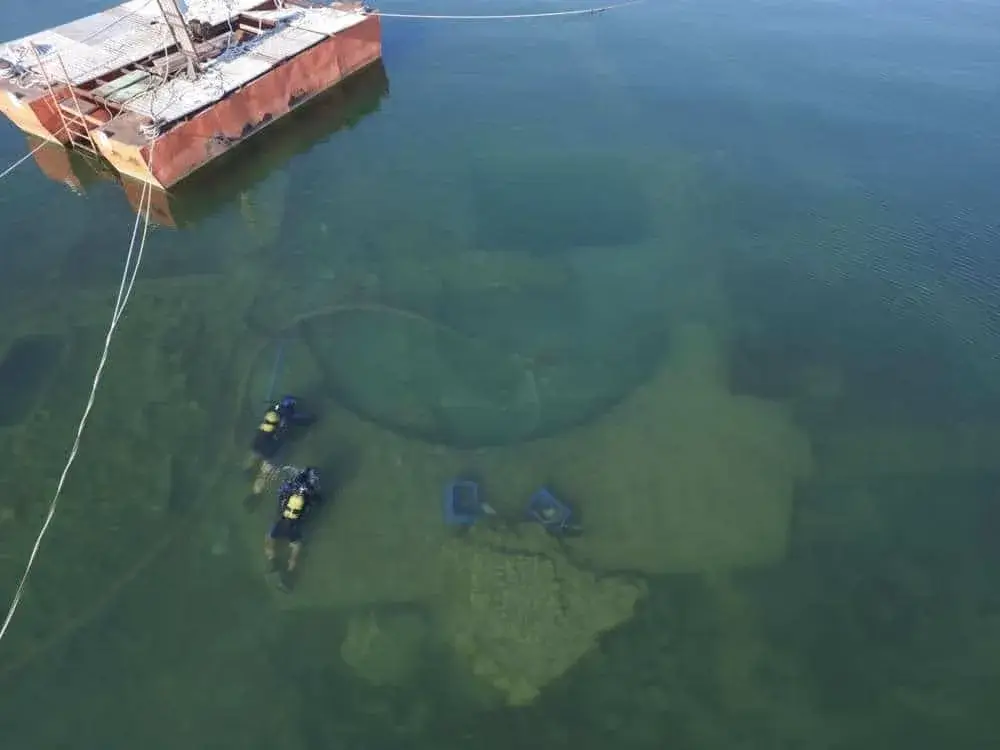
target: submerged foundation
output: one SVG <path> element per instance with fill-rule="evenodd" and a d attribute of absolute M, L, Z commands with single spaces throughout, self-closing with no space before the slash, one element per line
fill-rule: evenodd
<path fill-rule="evenodd" d="M 166 190 L 293 110 L 381 59 L 380 19 L 359 5 L 336 2 L 329 5 L 300 0 L 233 0 L 193 3 L 184 15 L 170 16 L 168 1 L 133 0 L 110 9 L 0 46 L 0 108 L 22 131 L 64 146 L 78 148 L 106 160 L 119 174 Z"/>

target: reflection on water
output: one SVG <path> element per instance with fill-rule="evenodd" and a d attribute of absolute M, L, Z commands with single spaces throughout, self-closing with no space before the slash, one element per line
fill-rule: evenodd
<path fill-rule="evenodd" d="M 0 735 L 5 747 L 518 747 L 729 748 L 984 747 L 1000 730 L 990 701 L 1000 672 L 997 565 L 996 352 L 992 153 L 970 123 L 993 124 L 984 86 L 946 85 L 949 69 L 968 85 L 976 60 L 996 61 L 996 35 L 970 36 L 960 52 L 938 59 L 933 88 L 894 84 L 919 49 L 947 49 L 975 9 L 966 3 L 931 25 L 936 9 L 915 2 L 906 22 L 855 8 L 732 7 L 723 2 L 693 7 L 648 6 L 572 24 L 420 27 L 418 44 L 389 45 L 406 33 L 385 26 L 393 95 L 381 65 L 278 125 L 165 198 L 76 463 L 20 611 L 0 649 Z M 120 188 L 42 151 L 38 167 L 83 191 L 71 196 L 36 172 L 20 173 L 0 205 L 13 247 L 4 258 L 0 431 L 0 593 L 12 591 L 66 456 L 106 328 L 134 215 Z M 289 444 L 287 460 L 320 467 L 327 498 L 312 521 L 292 594 L 266 583 L 262 546 L 273 499 L 244 505 L 251 479 L 239 469 L 266 403 L 280 393 L 297 393 L 320 420 Z M 458 534 L 441 519 L 442 489 L 455 477 L 474 477 L 497 516 Z M 544 485 L 586 519 L 582 537 L 562 540 L 522 521 L 526 501 Z M 964 173 L 961 206 L 942 202 L 933 180 L 912 180 L 912 148 L 928 175 Z M 869 117 L 861 105 L 882 85 L 896 94 Z M 920 98 L 921 127 L 897 136 L 914 111 L 908 97 Z M 947 165 L 933 156 L 942 134 L 952 135 Z M 814 38 L 831 57 L 820 62 L 806 42 Z M 871 47 L 868 30 L 895 45 Z"/>
<path fill-rule="evenodd" d="M 266 137 L 252 139 L 213 161 L 211 167 L 197 172 L 170 192 L 154 191 L 151 198 L 151 221 L 162 226 L 173 227 L 196 226 L 199 221 L 215 212 L 235 194 L 245 195 L 270 173 L 283 167 L 291 157 L 308 150 L 341 129 L 354 127 L 360 119 L 378 110 L 382 99 L 388 95 L 389 83 L 384 64 L 379 61 L 350 78 L 341 85 L 318 96 L 268 128 Z M 98 180 L 121 182 L 127 198 L 134 209 L 139 209 L 143 184 L 120 176 L 104 163 L 29 135 L 27 142 L 42 173 L 54 181 L 62 183 L 79 195 Z"/>

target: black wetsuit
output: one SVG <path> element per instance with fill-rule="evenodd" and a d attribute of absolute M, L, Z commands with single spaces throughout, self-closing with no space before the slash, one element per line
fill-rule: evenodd
<path fill-rule="evenodd" d="M 288 431 L 291 426 L 305 426 L 315 421 L 313 416 L 301 413 L 299 409 L 297 400 L 287 396 L 269 408 L 259 426 L 253 440 L 252 449 L 255 455 L 266 460 L 272 459 L 277 453 L 286 439 Z"/>
<path fill-rule="evenodd" d="M 299 543 L 302 538 L 302 524 L 314 506 L 320 502 L 321 498 L 318 490 L 311 486 L 306 478 L 306 473 L 304 472 L 283 486 L 278 494 L 277 511 L 277 518 L 270 530 L 269 535 L 271 539 L 286 539 L 291 543 Z"/>

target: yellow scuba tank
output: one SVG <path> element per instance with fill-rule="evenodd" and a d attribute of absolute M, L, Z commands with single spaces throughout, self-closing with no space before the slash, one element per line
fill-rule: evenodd
<path fill-rule="evenodd" d="M 305 506 L 305 498 L 302 493 L 298 492 L 291 495 L 285 502 L 283 513 L 283 518 L 290 520 L 296 520 L 301 517 L 302 512 Z"/>
<path fill-rule="evenodd" d="M 278 414 L 275 410 L 271 409 L 265 415 L 263 420 L 260 424 L 258 428 L 260 432 L 269 433 L 274 433 L 277 429 L 280 422 L 280 418 Z"/>

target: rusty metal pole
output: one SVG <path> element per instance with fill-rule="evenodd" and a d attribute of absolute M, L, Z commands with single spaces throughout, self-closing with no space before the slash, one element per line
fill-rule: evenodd
<path fill-rule="evenodd" d="M 199 73 L 198 56 L 187 25 L 184 20 L 183 14 L 178 5 L 177 0 L 157 0 L 159 6 L 164 19 L 175 41 L 186 58 L 187 64 L 187 72 L 190 79 L 195 79 Z"/>

